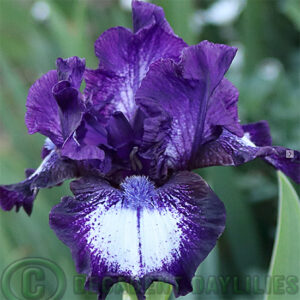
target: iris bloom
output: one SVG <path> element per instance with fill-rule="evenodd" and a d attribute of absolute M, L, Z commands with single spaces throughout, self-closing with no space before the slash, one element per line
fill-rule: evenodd
<path fill-rule="evenodd" d="M 39 189 L 57 185 L 70 178 L 77 178 L 70 184 L 74 197 L 65 197 L 51 210 L 50 225 L 57 235 L 71 250 L 78 272 L 88 274 L 87 286 L 99 292 L 99 299 L 104 299 L 113 283 L 123 281 L 133 283 L 139 299 L 143 299 L 145 291 L 153 281 L 162 281 L 173 284 L 176 296 L 188 294 L 192 290 L 191 281 L 198 266 L 212 250 L 225 227 L 225 209 L 223 204 L 204 180 L 191 170 L 211 166 L 237 166 L 259 157 L 300 183 L 300 153 L 295 151 L 292 158 L 286 158 L 286 148 L 272 145 L 267 121 L 244 125 L 240 124 L 237 111 L 238 91 L 224 76 L 236 54 L 237 48 L 205 41 L 190 47 L 174 33 L 166 20 L 162 9 L 152 4 L 133 1 L 133 31 L 122 27 L 112 28 L 103 33 L 95 43 L 95 51 L 99 61 L 98 70 L 85 69 L 85 60 L 77 57 L 57 60 L 57 70 L 50 71 L 35 82 L 29 91 L 27 102 L 26 124 L 30 134 L 38 132 L 47 137 L 42 153 L 43 161 L 37 170 L 27 170 L 27 180 L 20 183 L 0 187 L 0 203 L 4 210 L 23 207 L 27 213 L 31 213 L 34 199 Z M 79 91 L 83 79 L 87 85 L 83 92 Z M 108 276 L 110 280 L 104 290 L 102 282 Z"/>

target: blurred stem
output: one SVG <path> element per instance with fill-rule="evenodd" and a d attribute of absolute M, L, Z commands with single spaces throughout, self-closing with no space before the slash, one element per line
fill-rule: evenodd
<path fill-rule="evenodd" d="M 253 72 L 256 67 L 256 63 L 260 61 L 263 55 L 263 46 L 264 42 L 262 34 L 263 26 L 262 21 L 264 17 L 265 1 L 259 0 L 250 0 L 252 1 L 247 1 L 247 5 L 242 18 L 242 30 L 241 39 L 245 47 L 245 58 L 244 71 L 248 74 Z"/>

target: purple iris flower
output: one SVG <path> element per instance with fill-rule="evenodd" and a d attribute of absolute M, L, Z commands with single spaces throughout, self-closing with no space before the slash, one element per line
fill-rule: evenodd
<path fill-rule="evenodd" d="M 78 178 L 70 184 L 74 197 L 65 197 L 51 210 L 50 225 L 60 239 L 70 247 L 78 272 L 88 274 L 87 286 L 99 293 L 99 299 L 105 299 L 109 288 L 117 281 L 130 282 L 135 287 L 139 299 L 143 299 L 145 291 L 153 281 L 163 281 L 173 285 L 176 296 L 184 295 L 192 291 L 191 281 L 197 268 L 213 248 L 225 228 L 225 209 L 223 204 L 204 180 L 191 170 L 211 166 L 237 166 L 259 157 L 300 183 L 300 153 L 294 150 L 292 159 L 286 157 L 286 148 L 272 145 L 267 121 L 244 125 L 240 124 L 237 111 L 238 92 L 234 85 L 224 77 L 236 53 L 236 48 L 204 41 L 194 46 L 189 46 L 175 34 L 166 20 L 162 9 L 152 4 L 137 1 L 133 1 L 133 31 L 122 27 L 112 28 L 103 33 L 95 43 L 95 51 L 99 61 L 98 70 L 85 69 L 85 60 L 74 57 L 57 60 L 57 70 L 50 71 L 34 83 L 29 92 L 27 103 L 26 124 L 30 134 L 38 132 L 47 137 L 42 153 L 43 162 L 37 170 L 27 170 L 27 178 L 23 182 L 11 185 L 0 186 L 0 205 L 5 210 L 24 208 L 27 213 L 31 213 L 34 199 L 39 189 L 55 186 L 70 178 Z M 87 85 L 81 94 L 80 87 L 83 79 Z M 109 284 L 103 287 L 103 280 L 110 277 Z"/>

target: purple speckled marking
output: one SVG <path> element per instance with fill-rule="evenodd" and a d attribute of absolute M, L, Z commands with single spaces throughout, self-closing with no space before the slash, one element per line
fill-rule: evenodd
<path fill-rule="evenodd" d="M 104 298 L 105 292 L 101 290 L 103 278 L 108 276 L 117 281 L 121 275 L 123 280 L 132 282 L 140 296 L 147 289 L 153 280 L 159 280 L 174 284 L 177 295 L 183 295 L 191 291 L 191 286 L 190 282 L 198 266 L 211 250 L 224 229 L 225 223 L 225 207 L 198 174 L 186 172 L 181 172 L 172 176 L 166 184 L 157 189 L 145 176 L 134 176 L 127 178 L 120 189 L 113 188 L 105 180 L 97 178 L 83 178 L 72 183 L 72 188 L 75 198 L 66 198 L 52 210 L 50 217 L 50 223 L 59 238 L 71 248 L 73 256 L 76 262 L 78 271 L 99 279 L 98 291 Z"/>

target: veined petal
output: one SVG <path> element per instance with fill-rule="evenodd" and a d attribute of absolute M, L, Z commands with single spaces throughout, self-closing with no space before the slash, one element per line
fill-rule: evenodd
<path fill-rule="evenodd" d="M 274 146 L 275 153 L 270 155 L 262 156 L 263 160 L 270 164 L 275 168 L 281 171 L 291 178 L 297 183 L 300 184 L 300 152 L 294 150 L 279 146 Z M 244 125 L 243 126 L 244 131 L 249 135 L 251 141 L 257 146 L 261 146 L 272 145 L 272 140 L 269 127 L 267 121 L 262 121 L 260 122 Z"/>
<path fill-rule="evenodd" d="M 27 108 L 25 120 L 30 134 L 38 132 L 48 137 L 57 147 L 61 147 L 64 142 L 80 122 L 82 108 L 79 93 L 79 89 L 84 71 L 85 67 L 85 60 L 77 57 L 72 57 L 65 60 L 59 58 L 57 61 L 57 71 L 53 70 L 48 72 L 35 82 L 30 89 L 28 94 L 26 106 Z"/>
<path fill-rule="evenodd" d="M 242 137 L 244 133 L 241 124 L 239 123 L 237 102 L 238 102 L 239 93 L 237 89 L 230 81 L 225 78 L 223 79 L 214 91 L 209 100 L 207 110 L 204 127 L 204 131 L 203 136 L 204 141 L 209 141 L 210 139 L 214 139 L 219 136 L 215 136 L 215 131 L 217 127 L 222 127 L 226 129 L 240 137 Z"/>
<path fill-rule="evenodd" d="M 196 168 L 223 165 L 232 165 L 237 166 L 259 157 L 291 177 L 295 182 L 300 183 L 300 152 L 277 146 L 271 146 L 271 137 L 269 127 L 267 121 L 262 121 L 256 123 L 244 125 L 243 127 L 244 133 L 243 137 L 239 137 L 225 129 L 217 140 L 209 142 L 201 147 L 196 160 L 193 163 L 192 168 Z"/>
<path fill-rule="evenodd" d="M 27 172 L 28 178 L 20 183 L 0 186 L 0 205 L 3 210 L 10 210 L 15 206 L 17 211 L 22 206 L 29 216 L 32 212 L 33 202 L 39 190 L 39 189 L 52 187 L 61 183 L 66 180 L 77 176 L 77 170 L 76 165 L 70 161 L 62 159 L 58 153 L 54 149 L 43 161 L 36 171 Z"/>
<path fill-rule="evenodd" d="M 84 93 L 94 110 L 98 112 L 100 117 L 99 122 L 104 125 L 105 125 L 110 118 L 112 114 L 115 110 L 115 105 L 113 100 L 115 96 L 116 91 L 118 91 L 119 83 L 121 78 L 111 72 L 98 69 L 94 70 L 86 69 L 84 76 L 86 83 L 86 87 Z"/>
<path fill-rule="evenodd" d="M 183 48 L 187 46 L 183 40 L 169 33 L 165 30 L 160 21 L 154 21 L 151 26 L 146 26 L 134 33 L 127 29 L 122 27 L 112 28 L 103 33 L 95 43 L 95 49 L 96 55 L 99 59 L 99 72 L 86 72 L 86 85 L 85 96 L 92 99 L 94 105 L 99 106 L 101 102 L 113 107 L 113 111 L 120 111 L 124 113 L 128 120 L 132 123 L 135 112 L 137 108 L 134 99 L 137 91 L 151 64 L 152 63 L 162 58 L 170 58 L 177 59 Z M 160 9 L 155 9 L 150 12 L 147 9 L 147 20 L 144 21 L 148 24 L 148 18 L 161 19 L 158 17 Z M 138 9 L 145 4 L 136 3 L 132 5 Z M 113 87 L 108 88 L 109 84 L 113 81 Z M 135 18 L 140 13 L 135 13 Z M 104 71 L 109 76 L 104 76 Z M 111 92 L 114 87 L 113 93 Z M 98 73 L 99 79 L 97 77 Z"/>
<path fill-rule="evenodd" d="M 167 32 L 171 34 L 175 34 L 174 33 L 171 27 L 165 18 L 164 12 L 162 8 L 150 3 L 146 3 L 142 1 L 137 1 L 133 0 L 132 3 L 132 12 L 133 24 L 134 32 L 137 32 L 143 28 L 153 26 L 155 23 Z"/>
<path fill-rule="evenodd" d="M 171 158 L 170 164 L 173 169 L 178 170 L 187 168 L 189 161 L 193 160 L 200 145 L 206 141 L 205 133 L 205 121 L 208 116 L 210 123 L 216 126 L 229 123 L 229 120 L 214 120 L 207 115 L 209 105 L 223 105 L 223 110 L 226 110 L 226 99 L 219 97 L 210 101 L 213 92 L 219 85 L 235 54 L 236 49 L 228 46 L 210 43 L 205 41 L 197 45 L 189 47 L 184 49 L 181 57 L 181 61 L 177 63 L 170 59 L 162 60 L 151 65 L 150 69 L 137 94 L 137 103 L 149 99 L 158 104 L 173 118 L 171 136 L 165 153 Z M 220 103 L 215 103 L 217 99 Z"/>
<path fill-rule="evenodd" d="M 284 147 L 276 146 L 273 148 L 276 150 L 276 154 L 268 155 L 264 157 L 263 156 L 263 160 L 272 165 L 274 168 L 283 172 L 297 183 L 300 184 L 300 152 L 290 149 Z"/>
<path fill-rule="evenodd" d="M 79 91 L 85 69 L 85 59 L 81 59 L 78 57 L 74 56 L 66 59 L 58 58 L 56 62 L 58 74 L 58 77 L 59 81 L 69 81 L 72 87 L 73 87 Z"/>
<path fill-rule="evenodd" d="M 26 105 L 27 109 L 25 119 L 29 134 L 33 134 L 38 132 L 50 138 L 54 144 L 58 146 L 63 143 L 62 130 L 61 130 L 59 114 L 58 110 L 58 106 L 54 97 L 53 98 L 52 90 L 53 86 L 58 82 L 57 71 L 53 70 L 44 75 L 33 84 L 29 91 Z"/>
<path fill-rule="evenodd" d="M 135 117 L 134 128 L 138 135 L 138 139 L 140 140 L 138 151 L 139 156 L 143 159 L 143 167 L 144 165 L 143 173 L 148 175 L 153 180 L 163 181 L 167 174 L 167 158 L 164 154 L 170 139 L 170 135 L 172 123 L 172 117 L 159 105 L 150 99 L 144 99 L 139 102 L 139 109 Z"/>
<path fill-rule="evenodd" d="M 89 277 L 87 285 L 91 287 L 92 283 L 97 283 L 96 291 L 100 293 L 99 299 L 104 299 L 113 283 L 119 281 L 124 281 L 132 283 L 136 289 L 139 299 L 144 299 L 144 293 L 153 281 L 158 280 L 174 284 L 176 295 L 184 295 L 192 290 L 191 281 L 198 266 L 213 248 L 224 229 L 225 223 L 225 207 L 201 177 L 196 174 L 188 172 L 182 172 L 172 176 L 166 184 L 158 188 L 146 177 L 140 176 L 128 177 L 121 185 L 120 189 L 115 188 L 103 179 L 87 177 L 74 182 L 70 185 L 76 198 L 67 197 L 53 209 L 50 215 L 50 225 L 60 239 L 71 248 L 78 272 L 86 273 Z M 104 284 L 109 282 L 108 286 Z"/>
<path fill-rule="evenodd" d="M 58 111 L 60 118 L 62 134 L 64 140 L 68 139 L 70 135 L 74 132 L 79 125 L 81 121 L 83 113 L 84 108 L 79 97 L 78 90 L 71 86 L 71 83 L 68 81 L 60 81 L 53 87 L 52 91 L 58 105 L 59 109 Z"/>
<path fill-rule="evenodd" d="M 87 160 L 91 159 L 102 160 L 104 159 L 104 151 L 99 148 L 100 145 L 107 143 L 107 134 L 104 127 L 98 121 L 95 116 L 89 113 L 85 113 L 82 119 L 80 124 L 72 136 L 70 136 L 63 146 L 61 150 L 62 155 L 74 160 Z"/>

